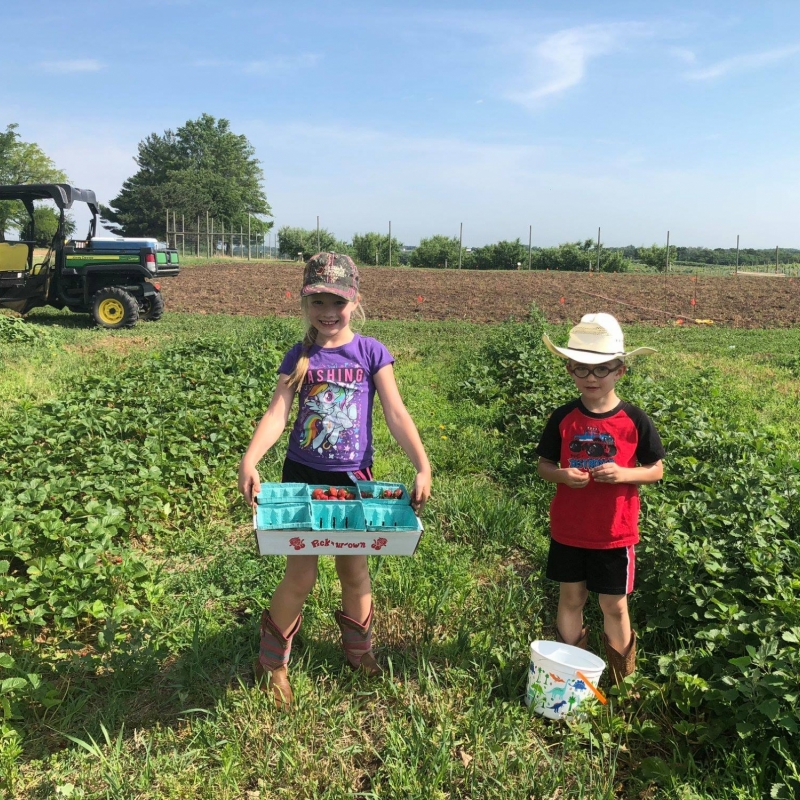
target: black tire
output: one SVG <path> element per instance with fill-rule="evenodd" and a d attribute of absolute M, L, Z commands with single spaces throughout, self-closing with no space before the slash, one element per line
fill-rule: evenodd
<path fill-rule="evenodd" d="M 139 306 L 135 298 L 124 290 L 118 287 L 107 287 L 96 292 L 92 299 L 92 315 L 95 322 L 98 326 L 108 329 L 131 328 L 139 321 Z"/>
<path fill-rule="evenodd" d="M 163 297 L 159 291 L 155 294 L 144 297 L 140 311 L 140 319 L 147 321 L 157 321 L 163 316 L 165 304 Z"/>
<path fill-rule="evenodd" d="M 598 443 L 590 443 L 586 448 L 587 455 L 591 457 L 598 457 L 603 455 L 605 449 L 603 445 Z"/>
<path fill-rule="evenodd" d="M 569 450 L 573 453 L 579 453 L 583 449 L 583 445 L 581 442 L 572 440 L 569 445 Z"/>

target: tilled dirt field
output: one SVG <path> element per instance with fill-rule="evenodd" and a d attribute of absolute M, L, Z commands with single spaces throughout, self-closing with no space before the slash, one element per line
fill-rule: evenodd
<path fill-rule="evenodd" d="M 696 324 L 695 320 L 710 320 L 717 325 L 748 328 L 791 327 L 800 324 L 800 280 L 781 276 L 749 276 L 709 277 L 608 274 L 541 272 L 490 272 L 366 267 L 361 269 L 361 290 L 367 317 L 373 319 L 466 320 L 477 322 L 497 322 L 525 316 L 532 302 L 537 304 L 550 322 L 577 321 L 582 314 L 594 311 L 610 311 L 623 323 L 671 324 L 680 319 L 685 324 Z M 254 315 L 297 315 L 299 304 L 299 291 L 302 281 L 302 264 L 281 262 L 227 262 L 184 267 L 177 278 L 163 280 L 162 287 L 168 310 L 195 313 L 220 313 Z"/>

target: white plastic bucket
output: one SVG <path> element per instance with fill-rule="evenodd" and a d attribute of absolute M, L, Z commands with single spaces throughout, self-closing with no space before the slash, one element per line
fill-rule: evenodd
<path fill-rule="evenodd" d="M 596 687 L 605 667 L 605 662 L 594 654 L 574 646 L 552 641 L 538 640 L 530 644 L 531 658 L 525 700 L 536 712 L 550 719 L 559 719 L 576 714 L 581 704 L 594 694 L 587 684 L 585 678 Z M 577 675 L 579 671 L 584 678 Z"/>

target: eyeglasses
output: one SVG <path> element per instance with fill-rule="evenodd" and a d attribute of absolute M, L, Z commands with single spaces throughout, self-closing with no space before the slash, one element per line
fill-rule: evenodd
<path fill-rule="evenodd" d="M 583 365 L 579 365 L 572 367 L 568 367 L 570 372 L 576 377 L 583 379 L 587 377 L 591 374 L 600 379 L 607 377 L 610 373 L 614 372 L 620 368 L 622 364 L 618 363 L 612 366 L 606 365 L 600 365 L 593 367 Z"/>

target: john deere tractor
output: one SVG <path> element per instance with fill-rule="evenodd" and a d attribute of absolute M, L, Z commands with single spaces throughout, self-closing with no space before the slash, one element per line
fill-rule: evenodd
<path fill-rule="evenodd" d="M 23 314 L 36 307 L 47 306 L 90 314 L 99 326 L 114 329 L 134 326 L 140 319 L 155 321 L 163 315 L 164 303 L 157 278 L 179 274 L 178 253 L 152 238 L 104 238 L 96 236 L 98 208 L 94 192 L 62 184 L 29 184 L 25 185 L 0 185 L 0 201 L 18 201 L 26 209 L 29 221 L 20 232 L 19 241 L 0 241 L 0 305 Z M 58 226 L 45 254 L 36 254 L 34 201 L 51 200 L 58 209 Z M 65 234 L 65 214 L 77 201 L 86 203 L 92 215 L 86 239 L 66 239 Z"/>

